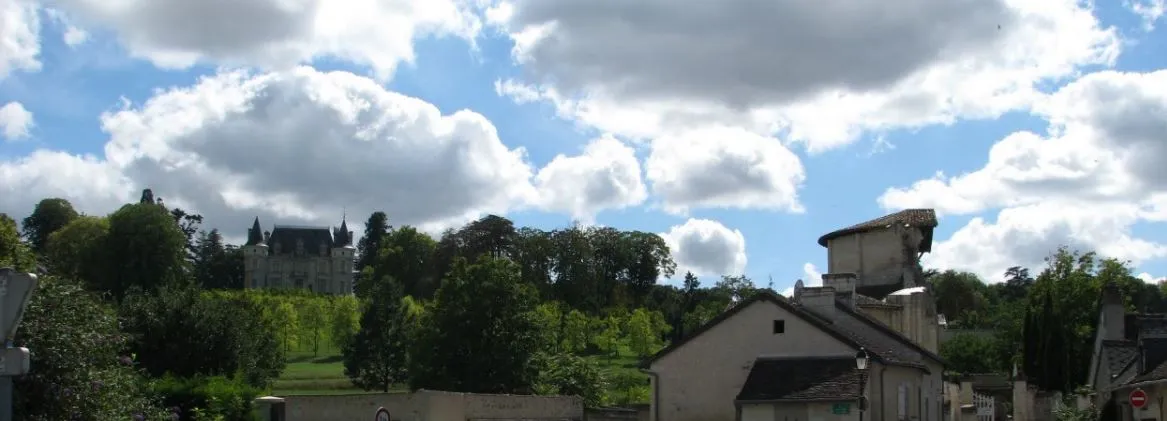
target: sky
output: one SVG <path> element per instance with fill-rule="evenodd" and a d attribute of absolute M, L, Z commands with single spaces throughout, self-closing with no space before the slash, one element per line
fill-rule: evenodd
<path fill-rule="evenodd" d="M 329 0 L 0 0 L 0 211 L 23 219 L 43 197 L 63 197 L 85 214 L 105 215 L 149 188 L 167 204 L 205 215 L 205 224 L 238 241 L 258 216 L 262 224 L 337 225 L 344 217 L 357 232 L 371 211 L 385 211 L 394 225 L 415 225 L 434 234 L 487 214 L 506 215 L 518 225 L 555 230 L 576 223 L 660 233 L 670 246 L 680 274 L 690 270 L 710 284 L 721 275 L 741 274 L 782 291 L 800 278 L 813 286 L 826 269 L 826 251 L 815 242 L 824 233 L 906 208 L 935 208 L 941 221 L 924 267 L 971 271 L 995 283 L 1011 265 L 1042 269 L 1043 259 L 1062 245 L 1128 261 L 1143 280 L 1153 281 L 1167 270 L 1167 86 L 1167 20 L 1164 0 L 1081 1 L 1067 0 L 816 0 Z"/>

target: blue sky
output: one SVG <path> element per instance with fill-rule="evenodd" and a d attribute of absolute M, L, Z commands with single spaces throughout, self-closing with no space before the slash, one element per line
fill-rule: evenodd
<path fill-rule="evenodd" d="M 574 0 L 495 2 L 439 1 L 408 13 L 353 2 L 348 29 L 324 24 L 331 2 L 311 12 L 274 9 L 245 21 L 238 10 L 186 10 L 183 24 L 159 25 L 176 17 L 164 7 L 117 11 L 88 0 L 41 4 L 27 0 L 0 0 L 0 15 L 23 13 L 28 27 L 0 27 L 0 39 L 26 39 L 13 50 L 0 52 L 0 157 L 0 210 L 22 218 L 41 197 L 66 197 L 87 213 L 105 213 L 149 186 L 170 202 L 202 213 L 229 236 L 240 237 L 255 215 L 267 223 L 337 223 L 343 211 L 359 220 L 376 208 L 394 220 L 438 230 L 488 212 L 504 213 L 519 224 L 556 229 L 574 220 L 666 234 L 682 267 L 712 277 L 739 272 L 780 289 L 825 270 L 825 251 L 814 241 L 826 232 L 908 207 L 935 207 L 941 215 L 930 267 L 972 270 L 993 281 L 1009 265 L 1040 267 L 1042 257 L 1062 243 L 1130 260 L 1149 280 L 1167 273 L 1167 177 L 1139 166 L 1141 158 L 1167 152 L 1167 114 L 1150 112 L 1167 108 L 1167 40 L 1154 1 L 1098 4 L 1057 1 L 1035 12 L 1019 1 L 986 2 L 977 13 L 908 0 L 882 3 L 887 9 L 905 8 L 903 21 L 873 22 L 861 5 L 829 1 L 815 7 L 778 2 L 773 11 L 749 13 L 751 0 L 697 2 L 681 11 L 669 2 L 599 2 L 586 8 Z M 432 104 L 451 124 L 429 124 L 430 116 L 391 92 Z M 378 12 L 394 17 L 398 30 L 376 29 Z M 329 113 L 355 105 L 366 111 L 349 120 Z M 782 23 L 791 16 L 830 20 L 825 24 Z M 451 118 L 462 109 L 482 118 Z M 248 0 L 259 11 L 273 1 Z M 1021 142 L 1014 133 L 1029 131 L 1033 139 Z"/>

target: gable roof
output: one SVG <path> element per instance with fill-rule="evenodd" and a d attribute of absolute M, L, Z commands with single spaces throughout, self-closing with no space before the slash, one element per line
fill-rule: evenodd
<path fill-rule="evenodd" d="M 938 226 L 938 221 L 934 209 L 906 209 L 904 210 L 840 229 L 821 236 L 818 240 L 820 246 L 826 247 L 829 240 L 848 235 L 885 229 L 894 223 L 898 223 L 923 228 L 925 237 L 921 242 L 920 251 L 930 251 L 931 243 L 932 229 Z"/>
<path fill-rule="evenodd" d="M 841 400 L 859 399 L 860 393 L 861 373 L 857 370 L 854 356 L 818 356 L 810 357 L 760 358 L 754 363 L 745 382 L 736 398 L 737 401 L 775 401 L 779 400 L 800 401 Z"/>
<path fill-rule="evenodd" d="M 846 313 L 853 317 L 837 317 L 833 321 L 822 318 L 794 304 L 784 297 L 768 291 L 763 291 L 722 313 L 682 339 L 676 341 L 642 362 L 641 366 L 645 368 L 683 346 L 693 339 L 732 317 L 751 305 L 762 301 L 774 304 L 791 314 L 809 323 L 823 332 L 856 349 L 864 348 L 874 360 L 893 365 L 908 366 L 928 370 L 921 362 L 926 357 L 931 358 L 943 365 L 943 361 L 937 356 L 926 351 L 920 353 L 921 348 L 886 326 L 887 332 L 872 324 L 877 322 L 848 308 Z M 887 335 L 888 331 L 899 337 L 891 337 Z M 847 307 L 836 302 L 837 306 Z"/>

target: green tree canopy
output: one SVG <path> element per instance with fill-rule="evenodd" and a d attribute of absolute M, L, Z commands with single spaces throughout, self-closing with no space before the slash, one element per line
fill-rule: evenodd
<path fill-rule="evenodd" d="M 33 251 L 39 254 L 43 254 L 50 235 L 63 227 L 79 216 L 69 201 L 61 198 L 47 198 L 41 200 L 35 207 L 32 213 L 22 221 L 23 233 L 25 238 L 31 246 Z"/>

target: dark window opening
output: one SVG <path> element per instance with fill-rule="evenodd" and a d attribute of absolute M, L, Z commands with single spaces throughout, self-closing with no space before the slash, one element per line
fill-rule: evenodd
<path fill-rule="evenodd" d="M 785 327 L 785 325 L 784 320 L 774 320 L 773 323 L 773 334 L 779 334 L 784 333 Z"/>

